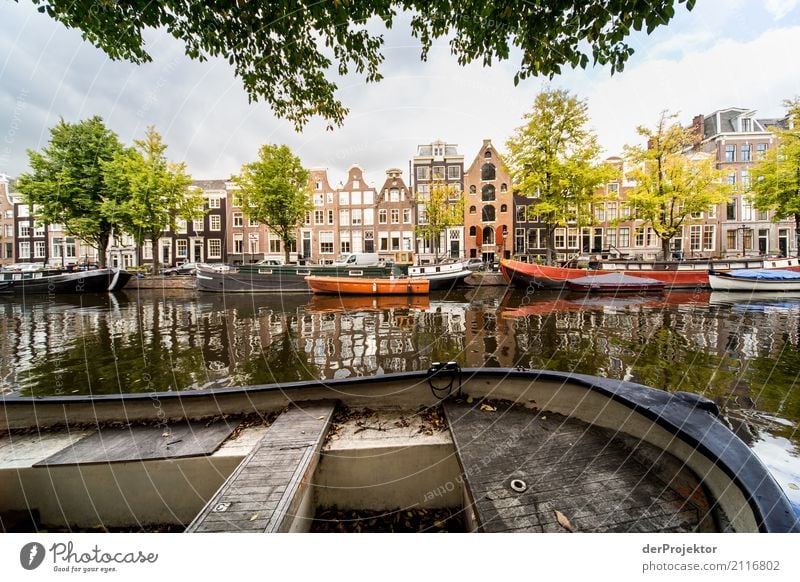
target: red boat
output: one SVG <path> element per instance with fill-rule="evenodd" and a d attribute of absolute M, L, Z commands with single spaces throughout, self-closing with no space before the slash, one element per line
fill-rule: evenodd
<path fill-rule="evenodd" d="M 590 275 L 600 275 L 618 273 L 630 276 L 643 276 L 664 282 L 666 288 L 709 288 L 708 270 L 723 271 L 742 269 L 780 269 L 800 271 L 800 260 L 796 258 L 774 259 L 751 259 L 734 258 L 725 260 L 701 261 L 651 262 L 645 261 L 608 261 L 597 263 L 591 270 L 540 265 L 505 259 L 500 261 L 500 270 L 508 283 L 518 287 L 558 290 L 564 289 L 568 280 Z"/>
<path fill-rule="evenodd" d="M 308 285 L 314 293 L 345 295 L 410 295 L 421 294 L 425 295 L 429 293 L 429 280 L 419 278 L 384 278 L 350 277 L 307 276 L 305 279 Z"/>

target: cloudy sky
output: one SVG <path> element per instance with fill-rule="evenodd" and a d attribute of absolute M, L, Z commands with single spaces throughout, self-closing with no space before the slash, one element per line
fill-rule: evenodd
<path fill-rule="evenodd" d="M 327 167 L 333 183 L 340 181 L 351 164 L 361 164 L 369 181 L 380 184 L 388 167 L 406 168 L 417 144 L 442 139 L 457 144 L 469 163 L 486 137 L 502 149 L 544 85 L 567 89 L 588 101 L 592 123 L 608 156 L 620 154 L 624 143 L 637 143 L 636 125 L 652 125 L 662 109 L 677 112 L 687 125 L 694 115 L 732 106 L 756 109 L 763 118 L 783 115 L 782 100 L 800 95 L 800 0 L 699 0 L 691 13 L 680 7 L 675 19 L 649 36 L 640 33 L 630 40 L 636 51 L 622 74 L 612 75 L 604 68 L 568 72 L 552 80 L 530 79 L 514 88 L 518 57 L 489 67 L 459 67 L 443 42 L 435 47 L 426 63 L 419 62 L 419 46 L 402 20 L 385 34 L 383 81 L 373 85 L 351 77 L 340 84 L 339 96 L 351 112 L 343 127 L 329 133 L 321 120 L 312 121 L 300 135 L 285 121 L 276 119 L 265 104 L 251 104 L 225 61 L 196 63 L 183 56 L 182 45 L 161 33 L 150 34 L 148 48 L 155 61 L 142 66 L 111 61 L 72 31 L 38 13 L 28 0 L 0 0 L 0 171 L 14 176 L 27 170 L 27 148 L 40 149 L 48 140 L 48 129 L 61 117 L 71 122 L 99 114 L 126 143 L 141 136 L 146 126 L 153 123 L 167 141 L 171 159 L 185 160 L 194 178 L 226 178 L 253 159 L 261 143 L 287 143 L 309 167 Z"/>

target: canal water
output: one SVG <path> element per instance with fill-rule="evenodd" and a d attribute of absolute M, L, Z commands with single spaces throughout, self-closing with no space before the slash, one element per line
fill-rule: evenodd
<path fill-rule="evenodd" d="M 427 369 L 432 362 L 454 360 L 464 367 L 525 367 L 577 372 L 633 381 L 662 389 L 698 393 L 719 403 L 725 421 L 765 462 L 800 514 L 800 388 L 800 295 L 747 296 L 705 292 L 676 292 L 657 297 L 585 297 L 551 293 L 527 293 L 496 287 L 416 298 L 319 297 L 300 294 L 281 297 L 199 294 L 192 291 L 134 291 L 105 295 L 53 296 L 34 300 L 0 299 L 0 393 L 36 396 L 205 389 L 320 378 L 327 379 Z"/>

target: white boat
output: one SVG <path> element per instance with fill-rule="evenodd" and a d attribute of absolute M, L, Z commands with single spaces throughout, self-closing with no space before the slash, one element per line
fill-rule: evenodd
<path fill-rule="evenodd" d="M 710 270 L 708 277 L 711 288 L 715 291 L 768 292 L 787 292 L 800 291 L 800 272 L 778 269 L 742 269 L 724 272 Z"/>
<path fill-rule="evenodd" d="M 408 275 L 412 278 L 423 278 L 429 280 L 430 284 L 430 290 L 445 290 L 450 289 L 460 284 L 460 283 L 474 272 L 468 268 L 466 262 L 454 262 L 449 263 L 426 265 L 413 265 L 408 267 Z"/>
<path fill-rule="evenodd" d="M 454 531 L 625 532 L 669 531 L 800 532 L 800 521 L 786 495 L 753 451 L 718 419 L 714 402 L 693 394 L 665 392 L 629 382 L 577 374 L 517 369 L 463 369 L 451 361 L 420 372 L 201 391 L 41 398 L 7 396 L 0 399 L 0 518 L 30 519 L 36 529 L 131 528 L 165 524 L 191 532 L 265 532 L 314 531 L 325 508 L 406 516 L 412 510 L 448 510 L 460 523 Z"/>

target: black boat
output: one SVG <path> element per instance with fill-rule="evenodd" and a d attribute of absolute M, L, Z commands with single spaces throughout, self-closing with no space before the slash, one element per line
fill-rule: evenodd
<path fill-rule="evenodd" d="M 12 272 L 0 272 L 0 294 L 13 295 L 44 294 L 95 293 L 120 290 L 126 285 L 133 275 L 129 272 L 118 269 L 105 268 L 85 271 L 66 272 L 59 270 L 51 270 Z"/>

